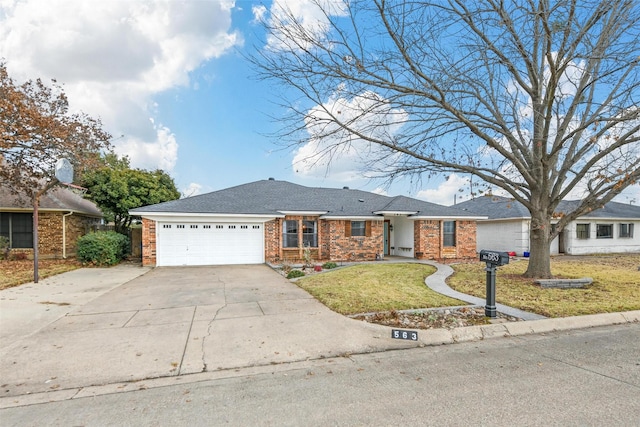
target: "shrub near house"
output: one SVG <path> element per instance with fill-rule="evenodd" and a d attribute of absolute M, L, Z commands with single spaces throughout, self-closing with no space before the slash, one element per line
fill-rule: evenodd
<path fill-rule="evenodd" d="M 104 232 L 96 232 L 90 233 L 78 239 L 77 246 L 77 258 L 83 263 L 102 266 L 107 265 L 114 265 L 124 258 L 128 250 L 129 241 L 127 237 L 114 231 L 106 231 Z"/>

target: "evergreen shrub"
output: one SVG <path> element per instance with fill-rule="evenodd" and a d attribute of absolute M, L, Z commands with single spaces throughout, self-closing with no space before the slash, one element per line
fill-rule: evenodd
<path fill-rule="evenodd" d="M 101 266 L 115 265 L 125 257 L 128 251 L 129 241 L 128 237 L 114 231 L 100 231 L 93 232 L 79 238 L 77 244 L 77 256 L 78 260 L 85 264 L 91 264 Z"/>

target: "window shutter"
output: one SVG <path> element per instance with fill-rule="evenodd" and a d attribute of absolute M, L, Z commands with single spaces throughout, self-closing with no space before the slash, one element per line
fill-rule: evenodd
<path fill-rule="evenodd" d="M 351 235 L 351 221 L 345 221 L 345 235 L 346 237 L 350 237 Z"/>
<path fill-rule="evenodd" d="M 371 235 L 371 221 L 366 221 L 365 224 L 365 235 L 366 237 L 370 237 Z"/>

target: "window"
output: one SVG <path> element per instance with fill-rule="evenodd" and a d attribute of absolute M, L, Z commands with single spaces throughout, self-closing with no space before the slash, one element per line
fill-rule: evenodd
<path fill-rule="evenodd" d="M 31 213 L 0 213 L 0 236 L 3 236 L 9 239 L 10 248 L 33 248 L 33 217 Z"/>
<path fill-rule="evenodd" d="M 596 238 L 613 238 L 613 225 L 611 224 L 597 224 L 596 229 Z"/>
<path fill-rule="evenodd" d="M 619 224 L 619 237 L 622 238 L 633 238 L 633 232 L 634 224 L 632 223 L 626 223 L 622 224 L 623 223 Z"/>
<path fill-rule="evenodd" d="M 588 224 L 577 224 L 576 227 L 576 238 L 579 239 L 589 239 L 590 237 L 590 224 L 586 223 Z"/>
<path fill-rule="evenodd" d="M 364 237 L 366 234 L 366 221 L 351 221 L 351 231 L 350 235 L 353 237 Z"/>
<path fill-rule="evenodd" d="M 452 247 L 456 246 L 456 225 L 455 221 L 443 221 L 443 245 L 446 247 Z"/>
<path fill-rule="evenodd" d="M 315 221 L 304 220 L 302 222 L 303 244 L 304 247 L 318 247 L 317 222 Z"/>
<path fill-rule="evenodd" d="M 283 248 L 298 248 L 298 220 L 284 220 L 283 223 Z"/>

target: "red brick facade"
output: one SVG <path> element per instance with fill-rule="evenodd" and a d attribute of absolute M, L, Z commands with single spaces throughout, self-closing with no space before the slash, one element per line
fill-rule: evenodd
<path fill-rule="evenodd" d="M 372 261 L 384 252 L 384 219 L 366 221 L 366 236 L 351 236 L 350 228 L 351 220 L 333 220 L 323 219 L 313 216 L 288 216 L 269 221 L 264 224 L 264 239 L 265 261 L 271 263 L 280 263 L 284 261 L 292 263 L 301 263 L 305 261 L 305 249 L 302 244 L 302 221 L 317 221 L 317 247 L 308 248 L 313 262 L 336 261 Z M 414 257 L 420 259 L 445 260 L 468 259 L 476 257 L 476 221 L 456 221 L 455 247 L 443 247 L 443 221 L 435 220 L 415 220 L 414 225 Z M 156 221 L 143 218 L 142 241 L 142 262 L 144 266 L 156 266 Z M 298 232 L 298 240 L 299 244 L 297 248 L 283 248 L 283 221 L 299 221 Z"/>
<path fill-rule="evenodd" d="M 359 261 L 374 260 L 383 253 L 383 227 L 384 221 L 366 221 L 367 232 L 365 236 L 351 236 L 350 229 L 351 220 L 327 220 L 327 228 L 329 229 L 328 250 L 328 260 L 337 261 Z"/>
<path fill-rule="evenodd" d="M 383 253 L 383 221 L 367 221 L 367 231 L 366 236 L 354 237 L 350 235 L 350 220 L 327 220 L 316 217 L 298 216 L 288 216 L 283 219 L 276 219 L 265 223 L 265 258 L 267 262 L 277 263 L 284 261 L 295 263 L 303 262 L 305 248 L 300 244 L 298 248 L 283 248 L 282 242 L 283 230 L 283 221 L 293 220 L 298 221 L 317 221 L 318 239 L 318 244 L 316 248 L 309 248 L 313 261 L 346 261 L 375 260 L 376 256 Z M 299 242 L 302 242 L 302 227 L 299 227 Z"/>
<path fill-rule="evenodd" d="M 415 258 L 420 259 L 445 260 L 470 259 L 476 257 L 476 232 L 477 230 L 475 221 L 456 221 L 455 246 L 444 246 L 444 236 L 443 225 L 444 221 L 436 220 L 416 220 L 414 223 L 414 250 Z"/>
<path fill-rule="evenodd" d="M 142 224 L 142 266 L 156 266 L 156 221 L 144 218 L 143 217 Z"/>

